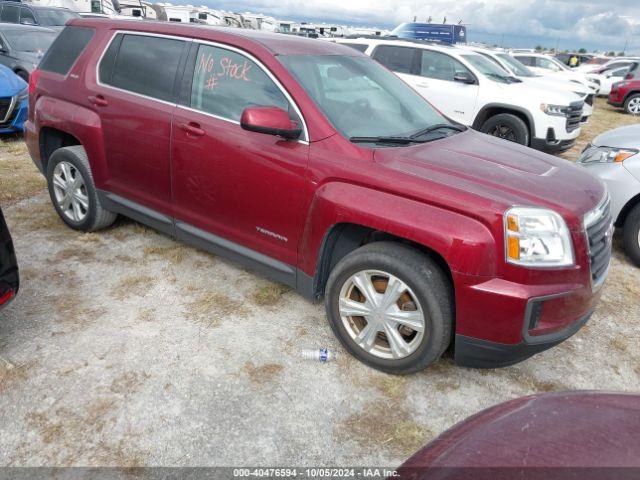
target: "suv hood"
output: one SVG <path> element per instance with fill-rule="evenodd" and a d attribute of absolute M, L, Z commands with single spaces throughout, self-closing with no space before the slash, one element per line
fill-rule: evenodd
<path fill-rule="evenodd" d="M 539 206 L 552 209 L 563 215 L 572 229 L 582 228 L 581 217 L 596 206 L 605 194 L 605 186 L 599 179 L 568 161 L 544 154 L 520 145 L 473 131 L 469 130 L 444 139 L 408 147 L 375 149 L 374 160 L 384 167 L 427 182 L 413 186 L 421 197 L 433 203 L 440 203 L 442 199 L 447 199 L 443 206 L 454 207 L 457 201 L 460 210 L 472 210 L 478 214 L 495 215 L 514 205 Z M 459 192 L 478 197 L 475 205 L 468 205 L 469 198 Z"/>
<path fill-rule="evenodd" d="M 569 105 L 574 102 L 582 100 L 584 98 L 576 93 L 567 90 L 555 88 L 551 88 L 540 85 L 525 80 L 518 83 L 505 84 L 495 82 L 504 92 L 508 92 L 519 104 L 521 103 L 524 97 L 530 101 L 537 98 L 541 103 L 545 103 L 557 105 Z"/>

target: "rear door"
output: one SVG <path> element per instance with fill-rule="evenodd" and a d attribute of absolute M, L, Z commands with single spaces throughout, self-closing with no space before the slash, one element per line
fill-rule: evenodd
<path fill-rule="evenodd" d="M 292 284 L 294 271 L 288 267 L 297 263 L 297 246 L 303 227 L 305 206 L 310 193 L 306 181 L 309 147 L 304 127 L 301 140 L 285 140 L 276 136 L 246 131 L 240 125 L 241 112 L 248 106 L 276 106 L 288 111 L 293 120 L 304 126 L 300 111 L 272 74 L 254 58 L 231 46 L 193 43 L 187 74 L 183 82 L 184 97 L 174 116 L 172 135 L 172 188 L 178 237 L 214 251 L 221 248 L 227 254 L 244 256 L 255 267 L 264 266 L 281 281 Z"/>
<path fill-rule="evenodd" d="M 190 40 L 172 37 L 133 33 L 117 33 L 113 38 L 99 65 L 97 83 L 86 101 L 100 116 L 104 142 L 104 149 L 108 167 L 107 186 L 111 199 L 134 211 L 127 212 L 130 216 L 149 222 L 161 230 L 170 228 L 171 200 L 170 158 L 171 122 L 177 99 L 178 73 L 183 71 Z M 139 218 L 140 214 L 154 218 Z M 143 206 L 156 212 L 147 211 Z"/>

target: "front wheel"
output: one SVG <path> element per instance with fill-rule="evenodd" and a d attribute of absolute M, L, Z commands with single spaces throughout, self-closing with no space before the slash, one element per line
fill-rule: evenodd
<path fill-rule="evenodd" d="M 438 359 L 450 344 L 453 321 L 452 291 L 449 280 L 440 267 L 429 257 L 406 245 L 390 242 L 376 242 L 355 250 L 343 258 L 332 271 L 327 284 L 325 306 L 331 328 L 346 349 L 359 360 L 376 369 L 393 374 L 407 374 L 421 370 Z"/>
<path fill-rule="evenodd" d="M 640 115 L 640 94 L 633 94 L 625 100 L 624 108 L 626 112 L 632 115 Z"/>
<path fill-rule="evenodd" d="M 506 113 L 502 113 L 493 116 L 486 120 L 480 129 L 481 132 L 523 145 L 528 146 L 530 137 L 529 130 L 525 122 L 520 118 L 515 115 Z"/>
<path fill-rule="evenodd" d="M 628 215 L 625 222 L 623 232 L 623 240 L 625 252 L 636 266 L 640 267 L 640 204 L 634 207 Z"/>

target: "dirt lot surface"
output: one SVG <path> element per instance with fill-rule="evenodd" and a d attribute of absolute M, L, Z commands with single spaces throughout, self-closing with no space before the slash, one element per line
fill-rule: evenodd
<path fill-rule="evenodd" d="M 0 465 L 218 466 L 251 465 L 396 465 L 440 432 L 485 407 L 529 393 L 575 389 L 638 390 L 640 381 L 640 273 L 622 254 L 618 238 L 612 267 L 601 304 L 589 324 L 567 342 L 514 367 L 483 371 L 458 368 L 447 358 L 421 373 L 406 377 L 389 376 L 367 368 L 346 354 L 332 335 L 321 305 L 307 302 L 292 291 L 269 282 L 224 260 L 185 246 L 124 218 L 112 228 L 96 234 L 81 234 L 65 227 L 50 205 L 43 180 L 35 170 L 20 139 L 4 139 L 0 151 L 0 200 L 14 239 L 23 278 L 19 298 L 0 315 Z M 600 132 L 637 120 L 598 102 L 596 112 L 579 145 L 565 156 L 575 159 L 584 143 Z M 322 364 L 300 359 L 300 350 L 324 346 L 334 349 L 341 355 L 335 363 Z"/>

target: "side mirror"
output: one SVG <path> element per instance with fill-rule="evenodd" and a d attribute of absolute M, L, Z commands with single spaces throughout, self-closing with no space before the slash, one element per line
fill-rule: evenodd
<path fill-rule="evenodd" d="M 290 119 L 288 113 L 283 109 L 276 107 L 248 107 L 242 113 L 240 123 L 242 128 L 249 131 L 278 136 L 288 139 L 298 139 L 302 131 L 300 127 Z"/>
<path fill-rule="evenodd" d="M 469 72 L 465 71 L 459 71 L 455 73 L 453 80 L 460 83 L 467 84 L 474 84 L 476 83 L 475 79 Z"/>

